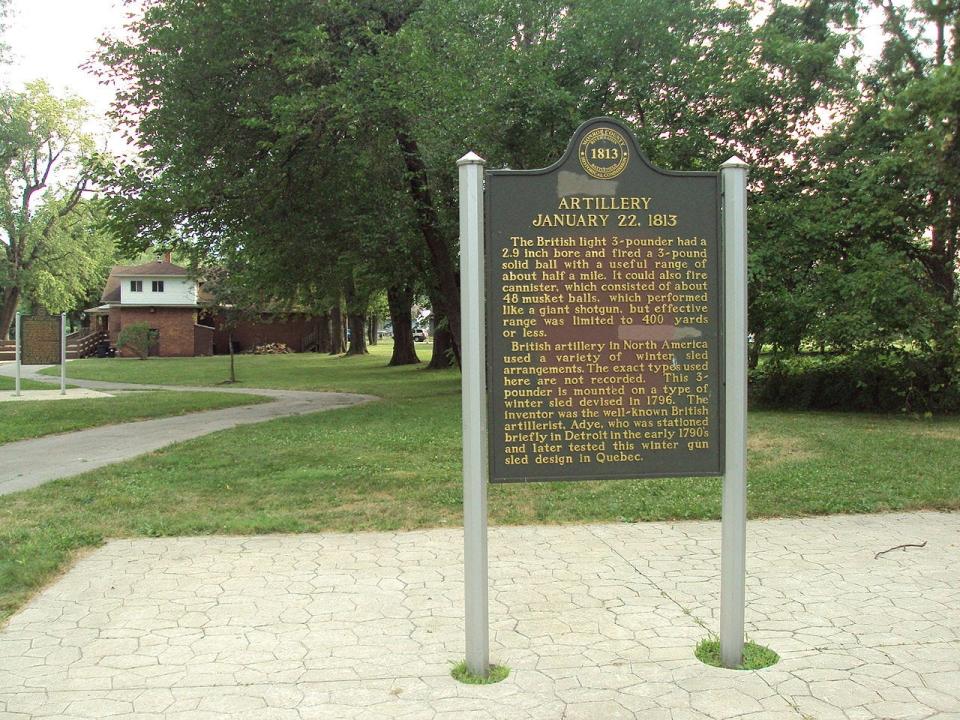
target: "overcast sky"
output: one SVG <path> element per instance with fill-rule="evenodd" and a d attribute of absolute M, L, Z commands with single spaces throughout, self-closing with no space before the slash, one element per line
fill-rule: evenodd
<path fill-rule="evenodd" d="M 4 78 L 4 84 L 17 88 L 27 81 L 40 78 L 46 79 L 58 95 L 67 91 L 85 98 L 91 105 L 91 115 L 102 118 L 112 99 L 112 90 L 98 84 L 96 78 L 80 69 L 80 65 L 89 59 L 96 48 L 96 40 L 102 33 L 121 28 L 126 14 L 121 0 L 12 0 L 4 40 L 10 47 L 10 65 L 0 70 Z M 109 129 L 102 119 L 97 129 L 105 134 Z"/>

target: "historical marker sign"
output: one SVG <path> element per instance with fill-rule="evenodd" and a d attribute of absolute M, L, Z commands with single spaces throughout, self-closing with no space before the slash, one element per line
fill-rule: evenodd
<path fill-rule="evenodd" d="M 528 171 L 493 171 L 486 173 L 486 276 L 490 478 L 492 482 L 723 475 L 720 219 L 720 176 L 714 172 L 668 172 L 653 167 L 639 150 L 630 131 L 621 123 L 601 118 L 580 126 L 563 158 L 548 169 Z"/>
<path fill-rule="evenodd" d="M 24 315 L 21 319 L 21 348 L 20 361 L 22 365 L 43 365 L 62 364 L 62 316 Z"/>

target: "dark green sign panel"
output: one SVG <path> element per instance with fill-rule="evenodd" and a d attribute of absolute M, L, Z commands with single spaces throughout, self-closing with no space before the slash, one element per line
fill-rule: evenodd
<path fill-rule="evenodd" d="M 21 365 L 39 365 L 62 364 L 62 335 L 61 320 L 60 316 L 30 315 L 21 316 Z"/>
<path fill-rule="evenodd" d="M 618 121 L 598 118 L 579 127 L 562 159 L 547 169 L 527 171 L 491 171 L 486 174 L 486 275 L 490 469 L 493 482 L 722 475 L 722 379 L 719 172 L 666 172 L 651 165 L 641 153 L 631 132 Z"/>

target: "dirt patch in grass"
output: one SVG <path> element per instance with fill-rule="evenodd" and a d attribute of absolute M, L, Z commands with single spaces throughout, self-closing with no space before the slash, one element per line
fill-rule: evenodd
<path fill-rule="evenodd" d="M 537 518 L 541 503 L 538 497 L 530 495 L 537 490 L 535 489 L 511 485 L 507 487 L 497 487 L 489 488 L 488 501 L 490 523 L 515 524 L 529 523 L 529 518 Z"/>
<path fill-rule="evenodd" d="M 819 455 L 803 441 L 795 437 L 790 437 L 761 431 L 750 433 L 748 437 L 748 449 L 749 463 L 753 469 L 767 469 L 784 463 L 811 460 Z"/>
<path fill-rule="evenodd" d="M 911 428 L 905 433 L 915 437 L 921 437 L 939 440 L 950 440 L 955 441 L 960 440 L 960 433 L 955 429 L 939 427 L 935 427 L 925 428 L 922 427 L 918 428 Z"/>

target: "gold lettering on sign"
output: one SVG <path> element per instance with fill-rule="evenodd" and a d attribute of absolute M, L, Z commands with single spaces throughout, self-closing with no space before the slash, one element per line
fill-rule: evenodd
<path fill-rule="evenodd" d="M 669 231 L 682 225 L 683 217 L 669 208 L 666 199 L 638 195 L 562 197 L 556 207 L 532 214 L 528 233 L 510 235 L 501 250 L 496 274 L 503 346 L 498 404 L 503 410 L 500 442 L 506 466 L 562 468 L 575 463 L 594 465 L 599 475 L 622 463 L 640 467 L 661 453 L 703 454 L 713 452 L 711 403 L 717 361 L 703 333 L 715 301 L 707 267 L 717 267 L 718 259 L 709 255 L 716 246 L 704 235 Z"/>

